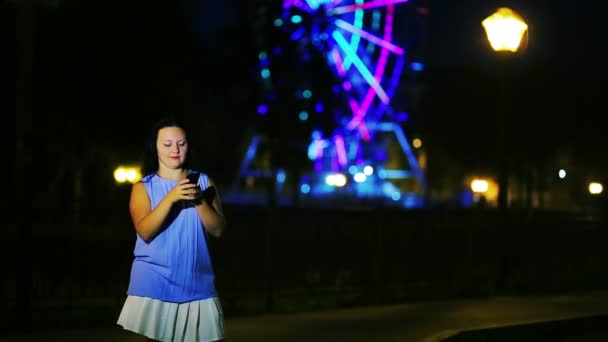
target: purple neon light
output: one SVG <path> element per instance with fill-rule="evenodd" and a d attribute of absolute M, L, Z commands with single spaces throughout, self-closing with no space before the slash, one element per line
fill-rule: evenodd
<path fill-rule="evenodd" d="M 328 4 L 326 4 L 326 10 L 330 10 L 334 8 L 340 4 L 341 4 L 343 0 L 335 0 Z"/>
<path fill-rule="evenodd" d="M 344 77 L 346 74 L 346 70 L 345 70 L 343 65 L 343 61 L 336 47 L 335 46 L 332 50 L 331 55 L 334 60 L 338 74 L 340 77 Z"/>
<path fill-rule="evenodd" d="M 335 22 L 336 26 L 354 34 L 358 35 L 367 40 L 379 46 L 383 47 L 396 54 L 401 56 L 406 52 L 400 47 L 393 44 L 370 33 L 366 31 L 362 30 L 347 22 L 340 19 L 336 19 Z"/>
<path fill-rule="evenodd" d="M 345 166 L 347 163 L 347 159 L 344 141 L 344 138 L 340 135 L 335 135 L 334 138 L 336 149 L 337 154 L 338 158 L 338 162 L 341 166 Z"/>
<path fill-rule="evenodd" d="M 356 126 L 358 129 L 364 141 L 369 141 L 371 137 L 370 136 L 366 126 L 362 119 L 357 121 L 357 125 Z M 351 98 L 348 100 L 352 113 L 353 111 L 353 116 L 357 117 L 361 116 L 359 114 L 360 109 L 355 99 Z"/>
<path fill-rule="evenodd" d="M 303 3 L 299 0 L 285 0 L 283 4 L 283 9 L 287 9 L 293 6 L 307 13 L 312 14 L 314 10 L 308 6 L 309 5 Z"/>
<path fill-rule="evenodd" d="M 367 113 L 376 94 L 374 89 L 370 87 L 365 97 L 356 116 L 348 123 L 347 128 L 352 130 L 358 123 L 363 121 L 363 118 Z M 389 49 L 382 47 L 376 68 L 374 77 L 379 84 L 382 79 L 389 54 Z M 383 39 L 388 42 L 391 42 L 394 6 L 387 6 L 385 20 L 384 34 Z"/>
<path fill-rule="evenodd" d="M 359 112 L 359 108 L 358 104 L 355 99 L 351 98 L 349 100 L 349 104 L 351 109 L 354 114 L 357 114 Z"/>
<path fill-rule="evenodd" d="M 323 140 L 319 139 L 316 141 L 315 142 L 315 152 L 316 158 L 321 158 L 323 155 L 323 150 L 327 145 Z"/>
<path fill-rule="evenodd" d="M 364 122 L 361 122 L 357 127 L 361 136 L 364 141 L 370 141 L 371 137 L 368 130 L 367 125 L 366 126 Z"/>
<path fill-rule="evenodd" d="M 404 58 L 398 58 L 393 69 L 393 73 L 391 78 L 389 82 L 389 87 L 387 90 L 388 95 L 392 97 L 398 85 L 401 73 L 405 64 Z M 381 105 L 377 107 L 374 118 L 377 122 L 381 117 L 386 109 L 386 105 L 381 104 Z"/>
<path fill-rule="evenodd" d="M 360 4 L 347 5 L 335 8 L 327 13 L 330 15 L 338 15 L 346 13 L 355 11 L 359 9 L 368 9 L 372 8 L 388 6 L 393 5 L 399 3 L 406 2 L 409 0 L 377 0 L 375 1 L 371 1 L 366 3 Z"/>
<path fill-rule="evenodd" d="M 390 100 L 381 86 L 378 81 L 370 71 L 364 63 L 351 48 L 348 44 L 342 33 L 335 29 L 332 33 L 332 37 L 352 62 L 361 75 L 370 86 L 384 103 L 388 103 Z"/>

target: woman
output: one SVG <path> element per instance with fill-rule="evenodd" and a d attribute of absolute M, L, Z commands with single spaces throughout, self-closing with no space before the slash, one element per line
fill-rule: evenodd
<path fill-rule="evenodd" d="M 150 341 L 215 341 L 224 339 L 222 309 L 214 283 L 214 272 L 206 239 L 209 234 L 217 238 L 224 232 L 226 222 L 214 183 L 206 174 L 190 169 L 188 156 L 189 148 L 186 132 L 183 126 L 173 119 L 163 119 L 154 128 L 146 150 L 143 171 L 144 177 L 132 187 L 129 207 L 136 234 L 136 241 L 127 297 L 117 323 L 125 329 L 144 336 Z"/>

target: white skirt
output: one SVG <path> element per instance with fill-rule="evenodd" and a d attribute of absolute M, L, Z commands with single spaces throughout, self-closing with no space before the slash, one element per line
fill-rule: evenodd
<path fill-rule="evenodd" d="M 220 301 L 217 297 L 185 303 L 170 303 L 150 298 L 128 295 L 119 317 L 117 323 L 125 329 L 158 341 L 168 342 L 185 341 L 191 342 L 215 341 L 224 339 L 223 314 Z"/>

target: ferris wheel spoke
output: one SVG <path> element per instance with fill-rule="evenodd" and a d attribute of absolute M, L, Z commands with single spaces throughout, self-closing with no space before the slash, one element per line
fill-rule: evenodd
<path fill-rule="evenodd" d="M 347 163 L 347 155 L 345 147 L 344 139 L 342 135 L 335 135 L 334 139 L 336 154 L 337 152 L 338 161 L 341 166 L 345 166 Z"/>
<path fill-rule="evenodd" d="M 352 112 L 353 112 L 353 118 L 350 122 L 346 127 L 348 130 L 352 130 L 357 127 L 361 136 L 364 141 L 370 141 L 370 135 L 366 125 L 363 119 L 366 113 L 365 112 L 361 112 L 360 108 L 358 104 L 354 98 L 350 98 L 348 102 Z"/>
<path fill-rule="evenodd" d="M 376 0 L 360 4 L 356 4 L 348 5 L 337 7 L 329 11 L 328 10 L 328 15 L 339 15 L 355 11 L 359 9 L 368 9 L 380 7 L 384 7 L 392 5 L 409 1 L 410 0 Z"/>
<path fill-rule="evenodd" d="M 344 77 L 346 75 L 346 71 L 344 68 L 343 61 L 340 55 L 340 53 L 336 47 L 334 47 L 331 52 L 331 55 L 333 59 L 336 69 L 337 72 L 340 77 Z"/>
<path fill-rule="evenodd" d="M 342 0 L 335 0 L 328 3 L 326 5 L 326 10 L 330 10 L 341 4 L 344 1 Z"/>
<path fill-rule="evenodd" d="M 349 23 L 340 19 L 334 21 L 335 25 L 340 28 L 351 33 L 369 41 L 377 45 L 387 49 L 392 52 L 396 54 L 401 56 L 405 53 L 404 49 L 398 46 L 393 44 L 386 40 L 376 36 Z"/>
<path fill-rule="evenodd" d="M 355 52 L 353 51 L 344 37 L 339 31 L 336 30 L 332 32 L 332 37 L 344 52 L 346 56 L 352 60 L 352 62 L 361 75 L 373 90 L 383 103 L 389 103 L 390 99 L 384 90 L 374 76 Z"/>
<path fill-rule="evenodd" d="M 314 10 L 310 4 L 310 3 L 314 1 L 310 0 L 306 0 L 306 3 L 301 2 L 303 1 L 297 0 L 288 0 L 283 3 L 283 9 L 288 9 L 291 7 L 295 7 L 309 14 L 313 14 Z"/>
<path fill-rule="evenodd" d="M 305 0 L 306 4 L 313 10 L 317 10 L 319 6 L 319 3 L 315 0 Z"/>
<path fill-rule="evenodd" d="M 364 10 L 360 9 L 360 10 L 354 10 L 353 26 L 358 27 L 362 27 L 363 25 Z M 358 35 L 351 36 L 350 45 L 353 51 L 357 51 L 360 43 L 361 37 Z M 347 55 L 343 64 L 345 70 L 349 70 L 352 62 Z M 355 0 L 355 5 L 360 5 L 364 3 L 364 0 Z"/>

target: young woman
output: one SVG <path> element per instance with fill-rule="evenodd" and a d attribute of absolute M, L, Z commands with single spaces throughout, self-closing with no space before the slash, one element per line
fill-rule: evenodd
<path fill-rule="evenodd" d="M 144 177 L 132 187 L 129 208 L 136 235 L 136 241 L 127 297 L 117 323 L 125 329 L 144 336 L 151 341 L 216 341 L 224 339 L 223 314 L 214 282 L 215 278 L 207 242 L 208 236 L 220 237 L 224 231 L 226 224 L 219 196 L 212 180 L 204 173 L 189 168 L 189 146 L 186 132 L 183 126 L 173 119 L 163 119 L 154 128 L 146 150 L 143 171 Z"/>

